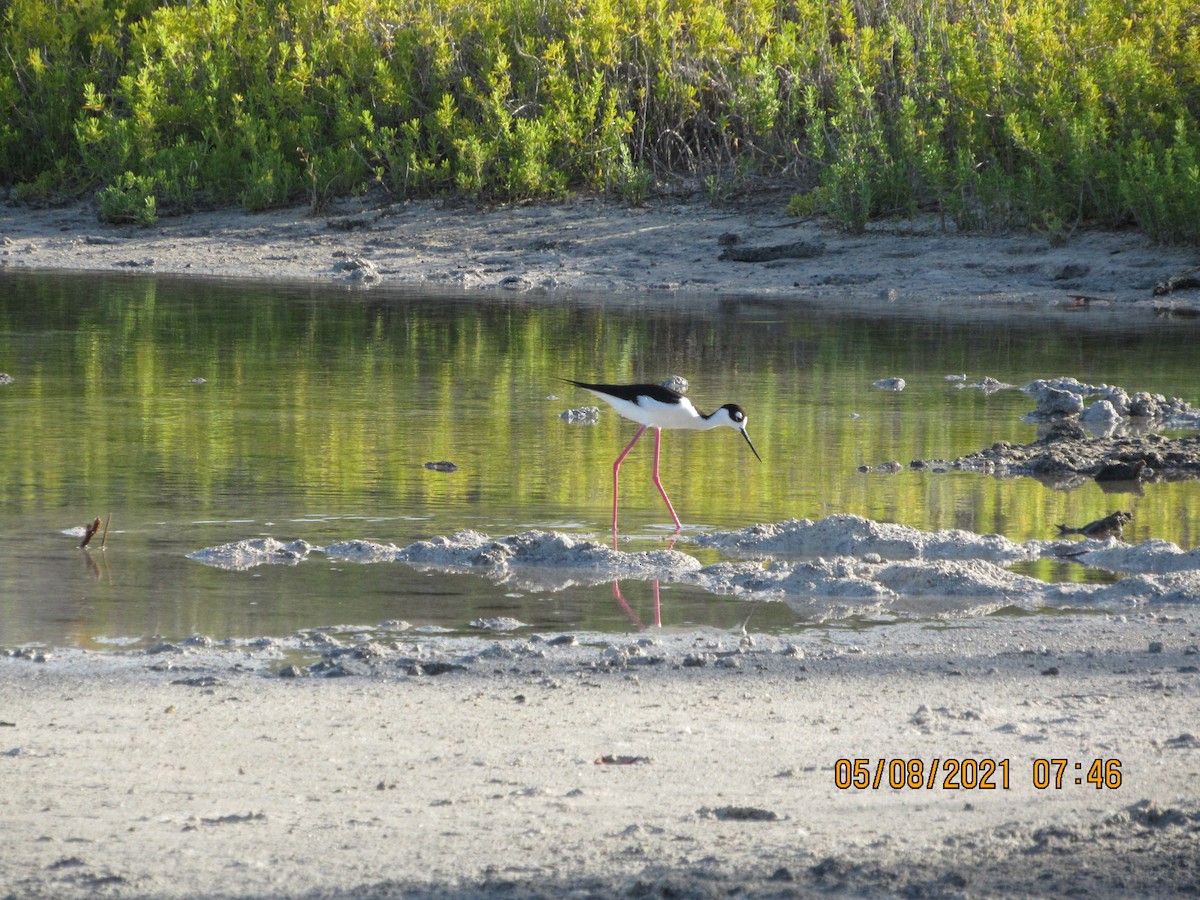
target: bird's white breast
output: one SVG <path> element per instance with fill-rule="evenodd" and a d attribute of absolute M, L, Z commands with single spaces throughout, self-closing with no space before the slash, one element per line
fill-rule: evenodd
<path fill-rule="evenodd" d="M 623 417 L 644 425 L 667 429 L 693 429 L 704 426 L 704 421 L 688 398 L 683 398 L 677 403 L 663 403 L 643 396 L 638 403 L 592 391 L 597 397 L 606 401 Z"/>

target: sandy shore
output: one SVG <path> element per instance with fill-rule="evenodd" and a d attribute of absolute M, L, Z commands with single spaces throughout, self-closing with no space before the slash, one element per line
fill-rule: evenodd
<path fill-rule="evenodd" d="M 367 652 L 362 676 L 286 678 L 255 673 L 267 661 L 254 653 L 202 649 L 121 656 L 64 652 L 41 662 L 0 658 L 0 827 L 5 835 L 0 881 L 11 896 L 716 896 L 899 895 L 912 896 L 1180 896 L 1200 884 L 1200 739 L 1199 616 L 1177 609 L 1163 612 L 987 619 L 934 628 L 914 624 L 783 638 L 712 633 L 555 641 L 552 636 L 503 642 L 407 641 Z M 864 760 L 871 780 L 885 759 L 879 787 L 838 789 L 839 759 Z M 922 788 L 890 788 L 892 759 L 919 760 Z M 945 780 L 974 782 L 981 764 L 996 789 L 950 787 Z M 1107 760 L 1105 788 L 1087 782 L 1094 760 Z"/>
<path fill-rule="evenodd" d="M 1149 601 L 1121 611 L 994 615 L 853 629 L 841 622 L 793 637 L 718 633 L 506 638 L 498 642 L 403 637 L 358 651 L 337 677 L 278 677 L 302 651 L 274 642 L 225 649 L 196 644 L 135 653 L 13 652 L 0 659 L 0 897 L 651 896 L 1180 896 L 1200 884 L 1200 615 L 1192 605 Z M 1196 290 L 1154 297 L 1154 284 L 1195 267 L 1194 252 L 1155 246 L 1136 233 L 1078 233 L 1061 246 L 1033 235 L 990 238 L 942 235 L 931 221 L 852 236 L 782 215 L 784 194 L 726 209 L 664 203 L 632 211 L 593 200 L 485 211 L 418 204 L 262 213 L 210 212 L 144 229 L 102 226 L 88 207 L 41 211 L 0 206 L 0 267 L 310 280 L 366 287 L 385 285 L 530 291 L 596 290 L 618 302 L 644 291 L 825 301 L 853 298 L 904 308 L 927 303 L 934 314 L 1144 315 L 1191 308 Z M 869 787 L 840 789 L 841 760 L 864 760 Z M 891 788 L 892 760 L 912 760 L 923 787 Z M 783 254 L 758 263 L 719 258 L 731 247 Z M 983 766 L 996 788 L 971 787 Z"/>
<path fill-rule="evenodd" d="M 1137 310 L 1192 308 L 1200 298 L 1195 287 L 1154 296 L 1155 285 L 1197 268 L 1194 252 L 1155 245 L 1137 232 L 1079 231 L 1062 244 L 1034 234 L 988 237 L 943 234 L 936 218 L 877 225 L 866 235 L 846 235 L 824 221 L 784 216 L 787 192 L 762 193 L 730 207 L 660 201 L 639 209 L 613 205 L 597 199 L 486 209 L 421 202 L 384 205 L 348 202 L 317 215 L 301 208 L 253 214 L 220 210 L 160 221 L 153 229 L 102 225 L 88 204 L 47 211 L 0 205 L 0 266 L 65 270 L 313 280 L 344 284 L 525 291 L 597 291 L 609 296 L 638 292 L 716 294 L 840 302 L 883 300 L 898 305 L 942 304 L 941 314 L 978 314 L 999 304 L 1039 310 L 1080 309 L 1073 297 L 1085 296 L 1093 313 L 1117 304 L 1123 316 Z M 745 253 L 773 258 L 741 263 L 727 257 Z"/>

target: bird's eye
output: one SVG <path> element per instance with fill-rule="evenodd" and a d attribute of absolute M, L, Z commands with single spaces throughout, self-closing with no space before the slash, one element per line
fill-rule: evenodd
<path fill-rule="evenodd" d="M 739 411 L 734 414 L 734 421 L 740 422 L 746 417 L 743 413 Z"/>

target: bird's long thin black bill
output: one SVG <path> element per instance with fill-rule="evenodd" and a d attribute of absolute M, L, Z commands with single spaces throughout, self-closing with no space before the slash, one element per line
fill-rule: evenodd
<path fill-rule="evenodd" d="M 745 430 L 740 430 L 746 440 L 752 451 L 758 460 L 762 462 L 761 456 L 758 453 Z"/>

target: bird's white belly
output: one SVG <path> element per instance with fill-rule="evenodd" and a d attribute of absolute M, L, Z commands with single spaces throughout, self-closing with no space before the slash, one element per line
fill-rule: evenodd
<path fill-rule="evenodd" d="M 702 428 L 705 422 L 688 399 L 684 398 L 679 403 L 665 404 L 645 397 L 640 404 L 592 391 L 598 397 L 606 401 L 623 417 L 644 425 L 667 429 L 691 429 Z"/>

